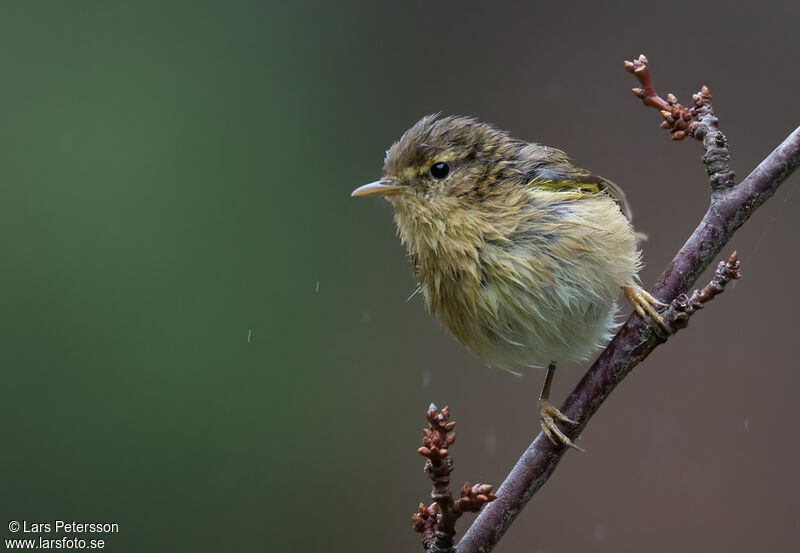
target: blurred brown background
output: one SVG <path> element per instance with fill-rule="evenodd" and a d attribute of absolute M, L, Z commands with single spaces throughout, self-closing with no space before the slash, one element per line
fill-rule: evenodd
<path fill-rule="evenodd" d="M 741 179 L 799 123 L 798 2 L 695 3 L 589 2 L 324 2 L 285 4 L 241 1 L 228 3 L 36 3 L 2 8 L 0 54 L 4 74 L 0 218 L 3 382 L 0 403 L 4 447 L 0 453 L 0 514 L 4 521 L 71 519 L 119 522 L 122 532 L 107 539 L 109 551 L 419 551 L 409 516 L 430 491 L 417 449 L 428 403 L 449 404 L 458 425 L 454 480 L 499 484 L 537 431 L 535 400 L 544 374 L 535 371 L 521 378 L 487 369 L 427 316 L 414 279 L 385 202 L 349 199 L 351 189 L 378 177 L 385 149 L 422 115 L 438 111 L 476 116 L 522 137 L 565 149 L 582 165 L 625 187 L 640 230 L 648 234 L 643 281 L 650 285 L 707 209 L 708 189 L 697 142 L 670 143 L 655 111 L 646 109 L 629 91 L 636 84 L 621 62 L 646 52 L 657 87 L 686 101 L 703 84 L 709 85 Z M 745 276 L 632 373 L 588 425 L 581 443 L 587 454 L 570 453 L 497 547 L 496 551 L 783 551 L 795 548 L 800 536 L 796 390 L 800 384 L 796 357 L 798 174 L 755 214 L 724 252 L 739 250 Z M 587 367 L 561 369 L 551 396 L 560 403 Z"/>

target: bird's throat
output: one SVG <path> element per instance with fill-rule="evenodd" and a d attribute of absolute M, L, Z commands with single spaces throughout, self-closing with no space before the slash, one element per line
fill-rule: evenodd
<path fill-rule="evenodd" d="M 480 255 L 483 238 L 480 226 L 463 214 L 455 211 L 446 214 L 436 213 L 429 208 L 423 210 L 411 209 L 406 205 L 395 205 L 395 218 L 400 238 L 407 248 L 424 293 L 429 309 L 437 315 L 447 301 L 452 301 L 456 295 L 461 300 L 477 292 L 481 282 Z"/>

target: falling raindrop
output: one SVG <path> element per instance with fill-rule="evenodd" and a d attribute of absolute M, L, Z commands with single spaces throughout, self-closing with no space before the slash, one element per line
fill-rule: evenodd
<path fill-rule="evenodd" d="M 422 381 L 422 385 L 423 389 L 426 389 L 430 387 L 431 383 L 431 374 L 428 370 L 423 373 Z"/>

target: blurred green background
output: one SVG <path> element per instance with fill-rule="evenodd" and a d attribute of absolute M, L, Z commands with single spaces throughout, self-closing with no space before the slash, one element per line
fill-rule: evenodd
<path fill-rule="evenodd" d="M 685 100 L 704 83 L 710 85 L 741 178 L 798 124 L 797 2 L 656 4 L 578 2 L 501 4 L 474 1 L 379 3 L 363 1 L 327 2 L 23 2 L 0 6 L 0 353 L 3 362 L 0 389 L 0 537 L 9 538 L 8 521 L 48 522 L 55 519 L 118 522 L 121 533 L 105 536 L 108 551 L 420 551 L 409 516 L 430 491 L 416 450 L 428 403 L 449 404 L 459 428 L 454 479 L 499 483 L 537 430 L 535 400 L 543 374 L 517 378 L 485 368 L 430 319 L 419 296 L 406 301 L 416 285 L 384 201 L 349 199 L 351 189 L 378 177 L 385 148 L 422 115 L 436 111 L 471 114 L 526 138 L 566 149 L 582 165 L 626 187 L 638 229 L 647 233 L 645 283 L 651 283 L 706 210 L 707 190 L 698 143 L 673 143 L 629 91 L 635 84 L 621 62 L 645 51 L 651 61 L 656 86 Z M 798 195 L 795 175 L 734 239 L 746 276 L 631 375 L 588 426 L 581 443 L 587 454 L 570 454 L 500 544 L 496 551 L 789 550 L 800 538 L 796 389 Z M 560 370 L 552 395 L 558 402 L 576 383 L 585 367 Z"/>

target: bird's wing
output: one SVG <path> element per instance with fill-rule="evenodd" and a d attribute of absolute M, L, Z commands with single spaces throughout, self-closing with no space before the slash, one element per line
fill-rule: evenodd
<path fill-rule="evenodd" d="M 565 153 L 559 150 L 545 147 L 536 152 L 535 156 L 531 156 L 527 159 L 533 162 L 527 174 L 529 184 L 533 186 L 555 190 L 563 189 L 568 190 L 581 190 L 590 193 L 605 192 L 619 204 L 621 212 L 630 220 L 632 219 L 632 212 L 623 190 L 613 182 L 573 165 Z"/>

